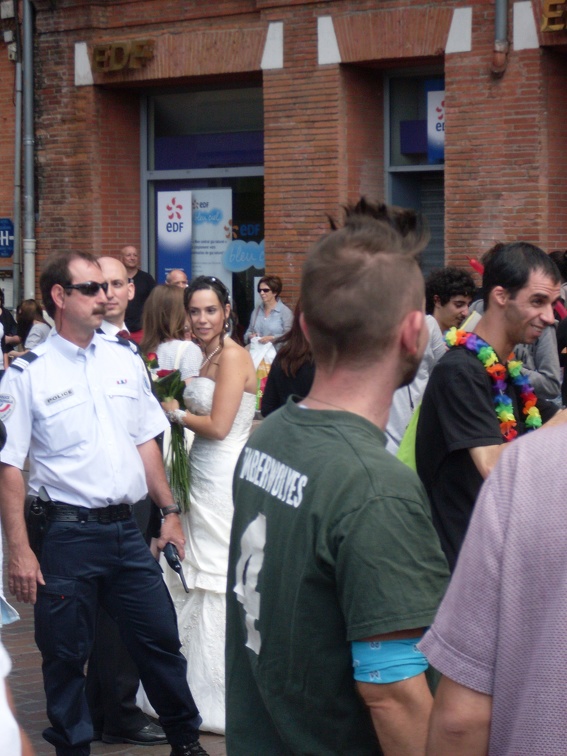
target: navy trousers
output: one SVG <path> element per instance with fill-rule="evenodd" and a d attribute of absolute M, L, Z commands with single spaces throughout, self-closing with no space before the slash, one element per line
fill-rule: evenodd
<path fill-rule="evenodd" d="M 138 670 L 121 638 L 117 623 L 104 609 L 99 608 L 92 651 L 88 662 L 86 678 L 86 695 L 94 730 L 109 735 L 126 735 L 135 733 L 148 724 L 149 720 L 136 704 L 136 697 L 140 681 Z M 159 512 L 148 496 L 133 507 L 133 516 L 146 542 L 150 540 L 146 535 L 153 510 L 158 512 L 158 533 L 160 522 Z"/>
<path fill-rule="evenodd" d="M 57 756 L 89 756 L 93 730 L 85 694 L 84 668 L 92 647 L 98 602 L 118 622 L 121 635 L 137 666 L 147 695 L 171 744 L 182 745 L 196 740 L 201 719 L 187 684 L 185 660 L 181 652 L 175 611 L 158 564 L 153 558 L 135 522 L 131 520 L 105 524 L 94 522 L 53 522 L 49 524 L 40 562 L 46 585 L 39 587 L 35 611 L 35 638 L 43 659 L 42 666 L 47 703 L 47 712 L 51 725 L 43 734 L 46 740 L 55 746 Z"/>

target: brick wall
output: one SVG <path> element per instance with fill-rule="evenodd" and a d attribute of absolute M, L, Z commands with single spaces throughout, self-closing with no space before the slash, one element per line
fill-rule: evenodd
<path fill-rule="evenodd" d="M 90 87 L 74 87 L 74 39 L 51 34 L 38 36 L 36 57 L 37 61 L 36 92 L 37 107 L 36 123 L 38 176 L 37 191 L 39 199 L 38 256 L 41 260 L 50 252 L 60 249 L 79 249 L 96 253 L 111 253 L 127 243 L 139 244 L 140 235 L 139 190 L 139 94 L 135 91 L 111 91 Z"/>
<path fill-rule="evenodd" d="M 493 41 L 493 9 L 486 8 L 480 20 L 480 9 L 475 9 L 476 15 L 473 30 L 473 49 L 472 53 L 447 56 L 445 61 L 446 113 L 445 194 L 446 206 L 446 257 L 453 263 L 466 264 L 466 255 L 479 257 L 497 241 L 525 240 L 545 245 L 546 196 L 542 168 L 545 162 L 545 144 L 546 120 L 542 118 L 544 107 L 540 50 L 511 51 L 504 77 L 497 79 L 490 74 L 490 66 Z"/>
<path fill-rule="evenodd" d="M 99 92 L 97 113 L 100 138 L 98 146 L 100 157 L 100 186 L 98 206 L 100 221 L 97 231 L 99 250 L 105 254 L 114 254 L 129 243 L 139 247 L 141 238 L 140 219 L 140 157 L 139 153 L 140 135 L 140 100 L 137 92 L 111 91 Z"/>
<path fill-rule="evenodd" d="M 466 255 L 479 256 L 497 240 L 507 241 L 521 237 L 551 248 L 567 248 L 566 90 L 567 58 L 564 51 L 511 50 L 505 75 L 499 80 L 490 75 L 494 28 L 493 0 L 448 0 L 433 4 L 415 0 L 336 0 L 312 2 L 268 0 L 219 0 L 215 3 L 181 0 L 132 0 L 93 5 L 82 0 L 36 0 L 37 158 L 39 222 L 37 234 L 39 259 L 55 248 L 77 248 L 113 253 L 126 243 L 140 244 L 139 125 L 139 86 L 198 86 L 231 80 L 230 73 L 257 78 L 268 22 L 284 22 L 284 69 L 263 71 L 265 122 L 265 239 L 268 271 L 281 275 L 286 285 L 286 302 L 295 300 L 304 251 L 327 227 L 326 215 L 362 194 L 378 200 L 384 197 L 383 118 L 382 78 L 384 69 L 444 62 L 446 82 L 445 243 L 448 262 L 467 265 Z M 150 68 L 105 78 L 105 86 L 74 87 L 74 42 L 154 37 L 160 54 Z M 473 48 L 470 53 L 442 54 L 454 8 L 473 5 Z M 344 66 L 317 65 L 317 17 L 321 15 L 333 15 Z M 9 112 L 11 68 L 0 56 L 0 120 Z M 12 148 L 13 138 L 4 127 L 0 134 L 0 158 Z M 0 203 L 11 203 L 11 192 L 0 186 Z"/>
<path fill-rule="evenodd" d="M 282 70 L 264 72 L 265 151 L 265 238 L 267 269 L 281 276 L 295 301 L 304 251 L 327 229 L 326 214 L 336 210 L 339 169 L 337 155 L 340 76 L 336 66 L 317 67 L 316 21 L 311 7 L 294 9 L 293 23 L 286 22 L 284 41 L 284 58 L 287 67 Z"/>
<path fill-rule="evenodd" d="M 357 69 L 350 67 L 344 67 L 342 74 L 342 96 L 341 127 L 339 133 L 339 147 L 337 157 L 339 162 L 340 180 L 339 196 L 341 201 L 355 202 L 362 195 L 374 201 L 384 201 L 385 186 L 384 171 L 384 103 L 383 78 L 380 72 Z"/>
<path fill-rule="evenodd" d="M 14 211 L 14 150 L 15 128 L 15 63 L 9 60 L 7 49 L 4 44 L 0 44 L 0 180 L 0 217 L 13 219 Z M 11 268 L 11 258 L 0 258 L 0 269 Z"/>
<path fill-rule="evenodd" d="M 565 57 L 556 52 L 546 51 L 544 55 L 544 103 L 547 125 L 547 152 L 546 161 L 542 168 L 548 211 L 545 221 L 548 249 L 567 249 L 567 98 L 567 67 Z"/>

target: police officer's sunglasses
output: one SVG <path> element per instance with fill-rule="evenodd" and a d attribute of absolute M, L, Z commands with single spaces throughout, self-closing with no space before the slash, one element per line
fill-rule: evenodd
<path fill-rule="evenodd" d="M 102 289 L 106 295 L 107 293 L 109 284 L 106 282 L 101 283 L 88 281 L 88 282 L 66 285 L 63 287 L 65 290 L 72 289 L 78 290 L 83 295 L 91 297 L 96 296 L 100 289 Z"/>

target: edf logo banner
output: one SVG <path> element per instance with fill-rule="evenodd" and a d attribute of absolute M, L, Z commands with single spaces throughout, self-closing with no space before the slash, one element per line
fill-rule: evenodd
<path fill-rule="evenodd" d="M 192 211 L 192 191 L 163 191 L 157 193 L 157 266 L 158 282 L 162 284 L 165 280 L 166 271 L 175 268 L 182 268 L 191 279 Z"/>

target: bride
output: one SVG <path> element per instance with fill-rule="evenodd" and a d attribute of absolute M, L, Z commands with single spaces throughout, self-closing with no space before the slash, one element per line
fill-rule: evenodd
<path fill-rule="evenodd" d="M 171 570 L 167 580 L 178 615 L 179 633 L 188 662 L 188 681 L 203 720 L 201 729 L 224 734 L 225 722 L 224 691 L 225 601 L 229 542 L 233 511 L 232 480 L 237 459 L 248 437 L 255 410 L 256 375 L 250 354 L 228 336 L 230 317 L 229 291 L 218 278 L 201 276 L 195 279 L 185 291 L 185 305 L 189 315 L 194 336 L 201 346 L 203 357 L 199 376 L 193 379 L 185 390 L 184 397 L 187 411 L 182 410 L 175 399 L 161 404 L 170 417 L 196 433 L 189 457 L 190 473 L 190 512 L 181 515 L 186 539 L 186 555 L 183 566 L 190 593 L 185 595 L 177 576 Z"/>

